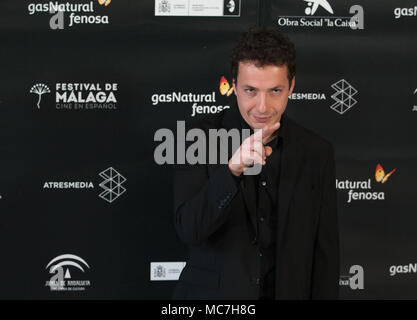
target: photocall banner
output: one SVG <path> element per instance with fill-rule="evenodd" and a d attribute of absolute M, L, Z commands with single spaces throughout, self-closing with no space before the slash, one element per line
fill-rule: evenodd
<path fill-rule="evenodd" d="M 173 224 L 172 165 L 160 165 L 153 156 L 160 142 L 155 139 L 155 133 L 162 128 L 176 133 L 178 120 L 192 123 L 203 117 L 233 107 L 236 98 L 231 92 L 230 52 L 239 34 L 253 26 L 273 26 L 290 37 L 297 47 L 297 70 L 295 86 L 286 111 L 294 120 L 332 142 L 336 153 L 336 181 L 341 248 L 340 299 L 417 299 L 417 234 L 416 230 L 417 135 L 414 126 L 417 120 L 417 73 L 416 60 L 417 0 L 387 1 L 284 0 L 276 1 L 246 0 L 81 0 L 61 1 L 1 0 L 0 5 L 0 130 L 1 136 L 0 213 L 0 247 L 2 254 L 0 273 L 0 299 L 169 299 L 187 259 L 187 250 L 176 234 Z"/>

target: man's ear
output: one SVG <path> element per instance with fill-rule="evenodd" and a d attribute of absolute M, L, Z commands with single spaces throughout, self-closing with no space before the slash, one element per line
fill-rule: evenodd
<path fill-rule="evenodd" d="M 292 93 L 295 85 L 295 76 L 294 76 L 291 82 L 291 85 L 289 91 L 289 97 Z"/>

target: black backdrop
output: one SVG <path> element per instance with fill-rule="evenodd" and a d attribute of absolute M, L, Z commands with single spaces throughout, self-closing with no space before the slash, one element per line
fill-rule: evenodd
<path fill-rule="evenodd" d="M 106 6 L 96 1 L 79 0 L 67 3 L 92 5 L 94 12 L 72 12 L 77 16 L 107 16 L 108 23 L 83 23 L 70 26 L 71 12 L 64 12 L 63 29 L 51 29 L 49 22 L 53 14 L 46 12 L 31 12 L 33 6 L 47 1 L 0 0 L 0 131 L 1 135 L 0 224 L 0 299 L 164 299 L 170 297 L 176 281 L 165 280 L 176 273 L 165 263 L 186 261 L 186 250 L 176 235 L 172 223 L 172 195 L 171 166 L 158 166 L 154 161 L 155 133 L 160 128 L 175 129 L 177 120 L 193 121 L 206 114 L 193 115 L 192 101 L 153 103 L 155 97 L 175 93 L 213 94 L 216 101 L 197 105 L 231 106 L 234 97 L 221 96 L 218 87 L 222 75 L 231 82 L 229 63 L 230 50 L 239 33 L 254 25 L 269 25 L 278 28 L 295 42 L 297 49 L 297 71 L 295 93 L 289 103 L 287 114 L 334 143 L 336 150 L 341 251 L 341 299 L 382 299 L 417 298 L 416 204 L 417 156 L 415 125 L 417 114 L 417 88 L 415 59 L 417 55 L 415 1 L 328 1 L 333 13 L 320 6 L 312 16 L 307 14 L 308 3 L 301 0 L 235 0 L 235 13 L 225 16 L 228 0 L 159 0 L 153 1 L 113 0 Z M 68 103 L 66 108 L 55 100 L 65 92 L 56 86 L 74 83 L 99 84 L 103 90 L 107 82 L 118 86 L 113 92 L 117 102 L 93 109 L 74 109 L 74 101 Z M 52 276 L 46 268 L 51 259 L 64 254 L 73 254 L 85 260 L 84 272 L 70 265 L 71 280 L 89 280 L 80 291 L 55 291 L 45 284 Z M 348 27 L 328 26 L 326 22 L 353 16 L 348 10 L 355 5 L 362 6 L 364 28 L 355 30 Z M 101 172 L 108 169 L 124 178 L 112 188 L 113 193 L 103 195 Z M 375 170 L 379 163 L 387 173 L 396 168 L 384 184 L 376 181 Z M 94 96 L 98 90 L 73 90 L 80 104 L 91 91 Z M 40 95 L 29 91 L 39 83 L 48 86 L 50 92 Z M 342 185 L 347 181 L 366 181 L 370 189 Z M 368 199 L 349 200 L 349 189 L 353 193 L 368 192 Z M 187 16 L 174 16 L 181 5 L 192 8 Z M 198 5 L 223 7 L 217 11 L 221 16 L 206 16 L 214 13 Z M 322 26 L 302 26 L 301 21 L 322 21 Z M 363 268 L 362 279 L 350 271 L 351 266 Z M 283 25 L 283 18 L 299 22 L 298 26 Z M 75 187 L 67 187 L 61 182 L 83 182 Z M 352 107 L 342 113 L 332 110 L 333 105 L 336 109 Z M 381 198 L 372 200 L 372 192 Z"/>

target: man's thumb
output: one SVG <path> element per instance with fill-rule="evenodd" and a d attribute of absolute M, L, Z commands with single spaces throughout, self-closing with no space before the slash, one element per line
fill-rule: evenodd
<path fill-rule="evenodd" d="M 272 148 L 269 146 L 265 146 L 265 153 L 267 157 L 271 155 L 272 153 Z"/>

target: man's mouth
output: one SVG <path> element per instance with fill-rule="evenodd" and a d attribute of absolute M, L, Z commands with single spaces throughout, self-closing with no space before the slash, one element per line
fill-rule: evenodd
<path fill-rule="evenodd" d="M 253 119 L 254 118 L 256 122 L 263 123 L 265 123 L 269 121 L 270 117 L 258 117 L 253 115 Z"/>

